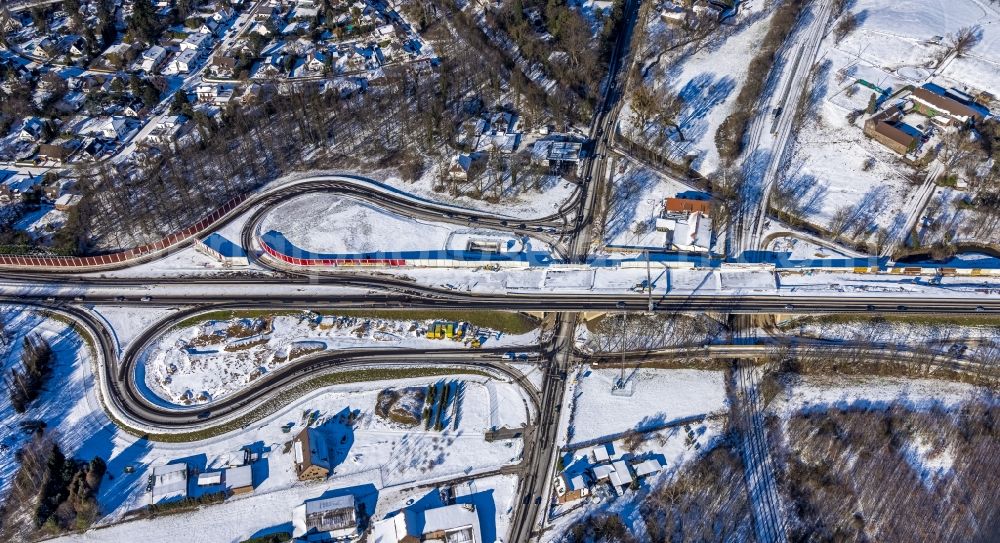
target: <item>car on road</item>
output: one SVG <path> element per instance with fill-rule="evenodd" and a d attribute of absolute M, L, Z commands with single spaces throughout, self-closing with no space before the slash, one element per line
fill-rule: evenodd
<path fill-rule="evenodd" d="M 212 415 L 210 411 L 203 411 L 197 415 L 198 420 L 203 420 L 208 418 Z"/>
<path fill-rule="evenodd" d="M 151 299 L 151 297 L 149 296 L 143 296 L 140 300 L 143 302 L 149 302 Z"/>
<path fill-rule="evenodd" d="M 908 307 L 904 305 L 900 305 L 896 307 L 898 311 L 907 311 L 908 309 Z"/>

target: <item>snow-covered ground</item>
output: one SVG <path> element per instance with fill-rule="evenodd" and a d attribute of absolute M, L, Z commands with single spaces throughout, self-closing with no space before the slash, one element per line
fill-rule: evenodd
<path fill-rule="evenodd" d="M 655 231 L 655 219 L 660 216 L 664 199 L 670 197 L 700 197 L 701 193 L 692 194 L 692 190 L 687 186 L 639 164 L 630 162 L 627 158 L 620 158 L 613 173 L 612 204 L 606 216 L 604 232 L 604 245 L 619 247 L 654 248 L 663 249 L 665 245 L 664 233 Z"/>
<path fill-rule="evenodd" d="M 6 343 L 0 344 L 0 369 L 6 377 L 14 367 L 19 368 L 24 337 L 43 338 L 53 351 L 52 372 L 39 398 L 29 404 L 27 413 L 16 414 L 5 388 L 0 396 L 0 425 L 4 429 L 0 438 L 0 493 L 4 492 L 10 483 L 16 469 L 15 453 L 31 436 L 19 429 L 19 423 L 35 419 L 46 420 L 48 431 L 55 434 L 64 452 L 71 453 L 82 447 L 98 450 L 109 445 L 100 443 L 111 439 L 115 430 L 108 428 L 109 422 L 104 415 L 94 391 L 94 382 L 90 369 L 93 360 L 84 340 L 65 322 L 14 306 L 1 306 L 0 319 L 7 333 Z"/>
<path fill-rule="evenodd" d="M 495 425 L 521 426 L 525 423 L 527 414 L 518 387 L 479 376 L 454 375 L 444 379 L 462 380 L 465 390 L 458 410 L 458 430 L 452 428 L 453 418 L 449 417 L 445 431 L 427 431 L 421 426 L 410 428 L 384 420 L 374 414 L 375 401 L 379 391 L 387 387 L 426 386 L 440 378 L 420 378 L 339 385 L 323 388 L 298 399 L 278 413 L 252 426 L 208 441 L 174 445 L 148 442 L 119 434 L 115 437 L 109 470 L 115 477 L 114 482 L 102 487 L 100 498 L 106 513 L 116 520 L 127 510 L 142 505 L 146 475 L 152 466 L 182 459 L 201 469 L 223 466 L 231 458 L 238 456 L 243 445 L 250 445 L 266 451 L 266 465 L 261 465 L 253 496 L 236 500 L 230 505 L 216 506 L 215 515 L 240 515 L 263 506 L 276 509 L 267 515 L 245 517 L 239 522 L 218 522 L 220 540 L 247 536 L 257 531 L 290 520 L 291 507 L 325 492 L 365 484 L 373 484 L 377 489 L 463 475 L 519 461 L 523 444 L 518 440 L 486 442 L 483 434 Z M 316 427 L 348 436 L 347 447 L 336 447 L 335 464 L 331 477 L 317 484 L 297 482 L 293 454 L 285 445 L 303 426 L 306 412 L 319 412 Z M 338 420 L 340 415 L 353 411 L 359 414 L 353 428 L 344 427 Z M 165 520 L 157 531 L 159 540 L 168 540 L 171 522 Z M 136 474 L 119 474 L 124 465 L 136 465 Z M 293 425 L 287 434 L 281 428 L 287 424 Z M 288 506 L 284 509 L 277 507 L 275 500 Z"/>
<path fill-rule="evenodd" d="M 862 217 L 851 222 L 864 222 L 884 228 L 896 236 L 905 235 L 906 220 L 919 204 L 921 193 L 906 179 L 914 173 L 894 152 L 863 135 L 861 120 L 852 125 L 845 117 L 852 111 L 865 109 L 873 90 L 855 82 L 863 80 L 880 88 L 895 91 L 906 85 L 918 86 L 931 82 L 972 92 L 987 91 L 997 96 L 1000 89 L 1000 31 L 995 23 L 1000 20 L 1000 9 L 994 3 L 977 0 L 959 0 L 952 2 L 909 0 L 888 3 L 875 0 L 859 0 L 850 4 L 848 9 L 861 24 L 837 44 L 835 33 L 830 31 L 822 43 L 816 79 L 811 90 L 816 118 L 808 121 L 795 140 L 791 159 L 781 183 L 799 190 L 802 207 L 798 214 L 813 224 L 828 227 L 839 209 L 863 210 Z M 979 25 L 982 38 L 967 55 L 957 58 L 945 58 L 952 37 L 960 28 Z"/>
<path fill-rule="evenodd" d="M 239 541 L 255 533 L 288 526 L 292 509 L 302 501 L 351 489 L 361 495 L 370 490 L 376 497 L 380 491 L 396 501 L 413 486 L 488 471 L 519 461 L 522 450 L 520 439 L 486 443 L 484 433 L 495 426 L 523 426 L 528 416 L 520 387 L 474 374 L 337 385 L 316 390 L 252 426 L 204 441 L 177 444 L 153 442 L 121 432 L 106 416 L 96 395 L 90 357 L 82 339 L 66 324 L 17 307 L 6 306 L 2 315 L 12 339 L 2 350 L 3 370 L 7 372 L 20 351 L 20 341 L 26 334 L 37 334 L 51 342 L 56 359 L 48 388 L 25 415 L 15 415 L 5 393 L 0 399 L 0 416 L 5 432 L 0 453 L 0 491 L 7 486 L 16 468 L 14 453 L 27 436 L 17 429 L 18 422 L 29 419 L 44 419 L 67 455 L 87 460 L 99 455 L 108 461 L 108 471 L 98 494 L 103 525 L 122 520 L 125 512 L 145 504 L 145 483 L 153 466 L 181 460 L 200 470 L 222 467 L 241 456 L 244 445 L 265 455 L 254 466 L 254 493 L 186 514 L 126 523 L 64 538 L 71 541 L 175 541 L 179 532 L 198 534 L 199 541 Z M 458 380 L 465 385 L 457 413 L 448 416 L 443 432 L 405 427 L 382 419 L 373 414 L 378 391 L 388 387 L 424 386 L 441 380 Z M 331 478 L 318 483 L 301 483 L 294 473 L 293 453 L 284 446 L 304 425 L 306 412 L 316 412 L 316 426 L 347 435 L 346 446 L 340 446 Z M 516 478 L 506 476 L 477 480 L 476 504 L 491 496 L 495 504 L 494 516 L 498 535 L 507 532 Z M 340 415 L 353 411 L 359 416 L 352 428 L 341 424 Z M 393 502 L 376 509 L 373 496 L 370 511 L 394 510 Z"/>
<path fill-rule="evenodd" d="M 718 413 L 727 410 L 724 372 L 679 369 L 669 370 L 626 368 L 626 385 L 624 393 L 612 392 L 613 385 L 619 378 L 620 370 L 610 368 L 592 369 L 584 366 L 576 375 L 568 394 L 572 397 L 573 408 L 566 441 L 570 445 L 607 436 L 612 436 L 634 429 L 640 430 L 649 429 L 687 417 Z"/>
<path fill-rule="evenodd" d="M 919 409 L 926 409 L 937 404 L 946 408 L 974 398 L 982 390 L 974 385 L 939 380 L 880 377 L 818 376 L 796 376 L 787 383 L 783 391 L 769 407 L 785 418 L 800 410 L 825 410 L 831 408 L 845 408 L 855 406 L 873 407 L 884 406 L 897 402 Z"/>
<path fill-rule="evenodd" d="M 549 529 L 541 540 L 547 542 L 561 541 L 567 532 L 589 515 L 599 512 L 617 514 L 633 534 L 641 537 L 646 532 L 638 509 L 650 490 L 672 478 L 701 453 L 710 449 L 721 435 L 723 429 L 721 421 L 709 420 L 704 422 L 690 425 L 691 438 L 684 427 L 673 428 L 651 435 L 632 451 L 626 451 L 621 440 L 610 444 L 613 460 L 622 459 L 629 461 L 657 459 L 663 467 L 662 471 L 645 478 L 636 490 L 629 489 L 620 497 L 602 488 L 599 495 L 554 507 L 549 518 Z M 581 473 L 591 466 L 590 449 L 580 449 L 564 455 L 563 461 L 569 475 Z"/>
<path fill-rule="evenodd" d="M 505 194 L 497 203 L 461 195 L 453 198 L 447 191 L 440 192 L 433 190 L 439 177 L 436 168 L 430 166 L 417 181 L 405 181 L 393 170 L 366 172 L 365 176 L 375 181 L 385 189 L 419 199 L 457 207 L 495 213 L 521 219 L 535 219 L 557 213 L 560 207 L 572 198 L 577 189 L 576 185 L 566 179 L 550 176 L 542 179 L 538 188 L 527 188 L 515 194 Z M 292 182 L 297 179 L 320 175 L 346 173 L 341 171 L 315 171 L 297 172 L 269 183 L 263 190 Z"/>
<path fill-rule="evenodd" d="M 680 163 L 690 154 L 693 168 L 706 175 L 715 171 L 719 164 L 719 156 L 714 139 L 718 126 L 732 112 L 737 95 L 747 77 L 746 68 L 758 49 L 769 25 L 769 17 L 762 10 L 764 3 L 743 3 L 735 28 L 724 25 L 697 44 L 693 52 L 685 48 L 685 53 L 673 61 L 664 56 L 665 68 L 653 70 L 656 87 L 665 84 L 683 100 L 684 105 L 678 119 L 683 139 L 677 135 L 674 128 L 666 126 L 647 126 L 650 135 L 663 130 L 670 138 L 663 150 L 670 160 Z M 628 101 L 621 111 L 622 133 L 630 136 L 635 133 L 633 112 Z M 651 32 L 655 34 L 662 23 L 657 10 L 652 10 Z"/>
<path fill-rule="evenodd" d="M 923 343 L 937 342 L 945 346 L 966 341 L 975 341 L 996 338 L 1000 335 L 1000 327 L 985 325 L 931 324 L 908 321 L 860 319 L 856 321 L 842 322 L 813 322 L 803 321 L 797 326 L 794 320 L 787 324 L 788 333 L 797 333 L 806 336 L 833 339 L 858 340 L 911 345 Z"/>
<path fill-rule="evenodd" d="M 537 242 L 526 247 L 522 240 L 508 233 L 480 228 L 466 228 L 444 223 L 437 223 L 408 218 L 356 199 L 328 193 L 321 193 L 301 196 L 282 203 L 269 212 L 259 224 L 261 234 L 272 230 L 280 232 L 295 246 L 309 251 L 332 254 L 354 254 L 379 251 L 394 252 L 398 251 L 465 250 L 469 239 L 501 242 L 511 253 L 532 247 L 538 250 L 546 250 L 545 244 Z"/>
<path fill-rule="evenodd" d="M 142 354 L 138 379 L 157 397 L 170 403 L 188 405 L 208 402 L 222 398 L 246 386 L 263 375 L 302 356 L 322 351 L 373 348 L 468 348 L 472 338 L 481 338 L 482 344 L 489 347 L 532 345 L 538 343 L 538 331 L 514 335 L 469 325 L 461 341 L 428 339 L 425 334 L 434 321 L 405 321 L 351 316 L 319 315 L 303 313 L 265 318 L 239 318 L 223 321 L 208 320 L 197 324 L 169 331 Z"/>

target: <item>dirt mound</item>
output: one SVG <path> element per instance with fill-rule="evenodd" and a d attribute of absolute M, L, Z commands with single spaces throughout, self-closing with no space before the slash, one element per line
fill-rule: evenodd
<path fill-rule="evenodd" d="M 375 412 L 377 416 L 403 425 L 412 426 L 418 425 L 421 421 L 426 391 L 421 387 L 410 387 L 399 389 L 385 389 L 379 392 L 376 402 Z"/>

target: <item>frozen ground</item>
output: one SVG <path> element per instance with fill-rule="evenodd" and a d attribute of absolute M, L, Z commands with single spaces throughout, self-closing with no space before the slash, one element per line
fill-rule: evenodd
<path fill-rule="evenodd" d="M 15 453 L 30 436 L 19 430 L 19 422 L 35 419 L 46 420 L 48 431 L 55 433 L 64 452 L 72 453 L 82 447 L 90 449 L 88 459 L 102 449 L 101 440 L 110 440 L 114 432 L 107 430 L 108 420 L 104 415 L 94 391 L 90 366 L 92 359 L 85 342 L 67 323 L 15 306 L 1 306 L 0 317 L 7 334 L 7 342 L 0 345 L 0 369 L 5 377 L 9 375 L 12 368 L 19 367 L 24 337 L 39 337 L 48 342 L 54 354 L 52 372 L 40 397 L 30 404 L 27 413 L 17 414 L 11 404 L 5 387 L 0 397 L 0 419 L 3 430 L 0 440 L 0 494 L 6 490 L 16 469 Z"/>
<path fill-rule="evenodd" d="M 458 429 L 453 429 L 454 417 L 449 415 L 444 432 L 399 426 L 373 415 L 376 396 L 385 387 L 424 386 L 436 381 L 435 377 L 339 385 L 315 391 L 249 428 L 202 442 L 176 445 L 139 440 L 121 433 L 99 437 L 110 450 L 109 473 L 116 477 L 103 483 L 99 498 L 104 512 L 109 515 L 103 522 L 119 520 L 126 511 L 144 504 L 145 479 L 152 466 L 182 460 L 201 470 L 220 467 L 240 456 L 243 445 L 264 452 L 266 459 L 255 465 L 255 490 L 251 496 L 236 498 L 222 505 L 206 507 L 195 513 L 149 521 L 132 522 L 87 534 L 82 540 L 133 541 L 127 537 L 143 534 L 143 541 L 173 541 L 178 523 L 203 530 L 210 541 L 234 541 L 290 521 L 291 509 L 303 501 L 350 488 L 375 490 L 456 477 L 519 461 L 523 444 L 517 440 L 486 443 L 483 434 L 495 424 L 521 426 L 527 417 L 518 387 L 478 376 L 457 375 L 447 378 L 461 380 L 466 388 L 458 410 Z M 320 431 L 348 437 L 336 447 L 333 476 L 319 483 L 302 483 L 295 478 L 293 453 L 284 446 L 303 426 L 307 411 L 319 414 L 315 425 Z M 353 428 L 340 424 L 341 415 L 354 410 L 360 415 Z M 132 475 L 121 471 L 127 464 L 137 468 Z M 292 425 L 289 434 L 281 430 L 286 424 Z"/>
<path fill-rule="evenodd" d="M 718 168 L 719 158 L 714 139 L 717 128 L 731 112 L 738 93 L 747 76 L 746 69 L 767 30 L 769 18 L 761 9 L 764 4 L 748 3 L 741 6 L 737 29 L 725 25 L 701 42 L 693 53 L 687 52 L 675 60 L 663 59 L 667 64 L 663 70 L 655 70 L 656 85 L 668 84 L 671 90 L 683 100 L 684 106 L 678 119 L 683 137 L 683 141 L 672 127 L 654 125 L 647 128 L 647 136 L 652 137 L 661 130 L 670 137 L 663 151 L 672 161 L 681 162 L 688 156 L 693 157 L 692 167 L 704 174 L 710 174 Z M 633 134 L 634 116 L 628 102 L 622 110 L 622 134 Z M 652 28 L 662 25 L 657 10 L 652 10 L 653 17 Z"/>
<path fill-rule="evenodd" d="M 694 197 L 707 196 L 693 191 L 687 186 L 624 158 L 620 158 L 616 163 L 613 180 L 613 188 L 612 203 L 606 217 L 603 243 L 616 248 L 652 248 L 663 249 L 665 245 L 664 234 L 655 230 L 655 220 L 661 213 L 664 199 L 670 197 Z"/>
<path fill-rule="evenodd" d="M 928 409 L 936 405 L 946 408 L 974 398 L 983 390 L 970 384 L 926 379 L 911 379 L 884 377 L 816 376 L 795 376 L 786 383 L 784 390 L 769 408 L 775 410 L 785 421 L 793 413 L 800 410 L 825 410 L 831 408 L 864 407 L 886 407 L 895 402 L 900 402 L 913 408 Z"/>
<path fill-rule="evenodd" d="M 244 318 L 225 321 L 208 321 L 168 332 L 154 346 L 143 353 L 140 366 L 142 374 L 136 377 L 156 396 L 170 403 L 188 405 L 217 400 L 239 390 L 263 375 L 302 356 L 322 351 L 373 348 L 468 348 L 472 337 L 482 338 L 483 346 L 496 347 L 538 344 L 538 331 L 511 336 L 490 329 L 469 326 L 463 341 L 426 339 L 426 332 L 433 321 L 402 321 L 360 317 L 319 316 L 311 313 L 298 313 L 265 319 Z"/>
<path fill-rule="evenodd" d="M 401 179 L 394 170 L 367 172 L 363 175 L 373 180 L 384 190 L 408 195 L 414 198 L 467 209 L 485 211 L 521 219 L 534 219 L 555 214 L 559 208 L 572 198 L 577 189 L 573 183 L 563 178 L 549 176 L 542 180 L 538 188 L 527 188 L 518 193 L 504 195 L 497 203 L 463 196 L 453 197 L 447 192 L 436 192 L 433 188 L 438 178 L 436 169 L 430 166 L 420 178 L 412 182 Z M 276 187 L 299 179 L 321 175 L 335 175 L 340 174 L 357 175 L 353 172 L 312 170 L 307 172 L 298 172 L 271 182 L 261 190 Z"/>
<path fill-rule="evenodd" d="M 479 228 L 466 228 L 444 223 L 434 223 L 405 217 L 359 200 L 328 193 L 319 193 L 295 198 L 279 205 L 264 217 L 259 226 L 260 232 L 279 231 L 295 246 L 310 251 L 335 254 L 351 254 L 384 251 L 465 250 L 467 238 L 500 241 L 514 253 L 522 247 L 519 239 L 507 233 Z M 535 248 L 544 249 L 544 244 L 539 242 Z"/>
<path fill-rule="evenodd" d="M 566 442 L 572 444 L 619 434 L 632 429 L 647 429 L 690 416 L 717 413 L 727 409 L 723 372 L 694 370 L 663 370 L 626 368 L 626 395 L 611 394 L 612 386 L 619 377 L 619 370 L 607 368 L 595 369 L 583 367 L 576 375 L 569 393 L 572 398 L 573 408 Z"/>
<path fill-rule="evenodd" d="M 792 237 L 780 237 L 773 240 L 767 248 L 767 250 L 785 254 L 787 259 L 794 260 L 802 260 L 835 258 L 844 258 L 850 256 L 839 252 L 811 241 Z"/>
<path fill-rule="evenodd" d="M 859 340 L 906 345 L 936 342 L 944 346 L 967 341 L 975 342 L 979 340 L 995 338 L 1000 334 L 1000 326 L 979 325 L 925 324 L 919 322 L 886 320 L 860 320 L 851 322 L 811 323 L 802 323 L 796 326 L 794 321 L 789 322 L 787 329 L 788 333 L 797 333 L 808 336 L 832 339 Z"/>
<path fill-rule="evenodd" d="M 860 120 L 852 126 L 845 118 L 852 110 L 865 109 L 873 90 L 854 82 L 862 80 L 893 92 L 908 84 L 918 86 L 928 82 L 971 91 L 1000 92 L 1000 33 L 995 22 L 1000 20 L 1000 9 L 994 3 L 977 0 L 959 0 L 952 2 L 909 0 L 888 3 L 874 0 L 859 0 L 848 7 L 860 23 L 859 28 L 837 43 L 833 32 L 824 37 L 811 98 L 815 120 L 809 120 L 794 142 L 794 150 L 782 184 L 800 195 L 800 209 L 796 213 L 815 225 L 827 227 L 839 209 L 853 209 L 859 214 L 849 227 L 879 226 L 898 236 L 906 224 L 906 217 L 916 209 L 918 193 L 907 179 L 913 170 L 902 163 L 897 155 L 880 144 L 864 137 Z M 946 57 L 950 37 L 961 28 L 979 25 L 983 37 L 967 56 L 956 58 Z"/>

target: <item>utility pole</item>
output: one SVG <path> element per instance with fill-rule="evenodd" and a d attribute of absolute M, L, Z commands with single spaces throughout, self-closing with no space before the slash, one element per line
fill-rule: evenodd
<path fill-rule="evenodd" d="M 624 301 L 617 302 L 618 309 L 622 311 L 621 349 L 621 368 L 620 377 L 615 388 L 624 389 L 625 381 L 625 361 L 626 341 L 627 319 L 627 311 L 625 311 L 626 305 Z"/>
<path fill-rule="evenodd" d="M 653 313 L 654 307 L 653 308 L 652 294 L 653 286 L 651 280 L 650 261 L 650 257 L 649 250 L 647 249 L 644 251 L 646 260 L 647 282 L 646 284 L 648 296 L 648 311 Z"/>

